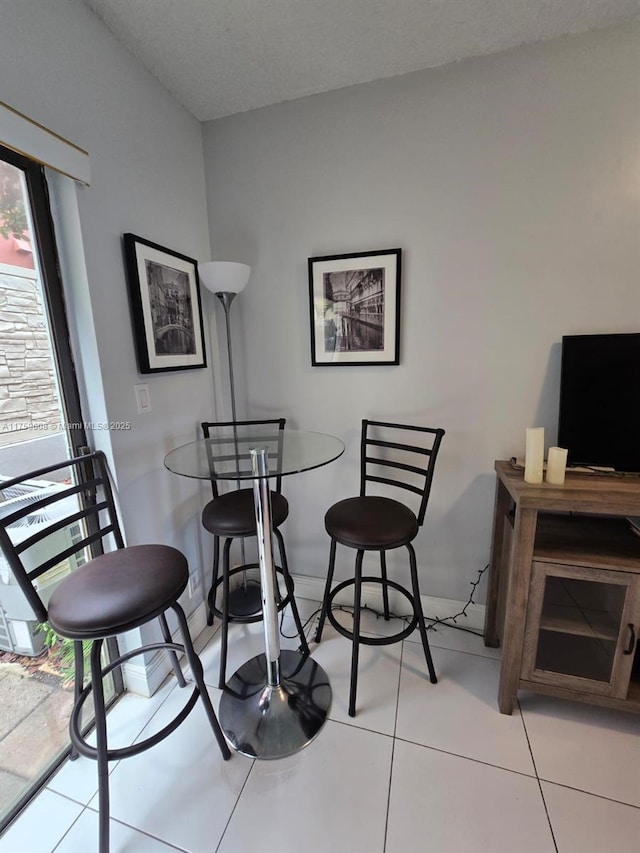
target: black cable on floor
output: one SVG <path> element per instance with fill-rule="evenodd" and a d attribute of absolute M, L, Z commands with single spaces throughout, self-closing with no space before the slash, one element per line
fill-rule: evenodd
<path fill-rule="evenodd" d="M 438 631 L 436 625 L 444 625 L 480 637 L 484 636 L 481 632 L 456 624 L 457 619 L 463 617 L 468 618 L 467 609 L 474 603 L 474 595 L 483 575 L 488 568 L 488 564 L 478 571 L 478 576 L 475 580 L 470 582 L 472 589 L 467 602 L 459 612 L 450 616 L 441 618 L 425 616 L 425 625 L 428 630 Z M 353 615 L 354 610 L 353 606 L 341 605 L 332 606 L 332 612 L 345 612 Z M 322 610 L 322 607 L 318 607 L 303 624 L 303 632 Z M 370 612 L 378 618 L 385 618 L 383 613 L 363 603 L 361 609 Z M 409 623 L 413 618 L 413 614 L 404 615 L 391 613 L 389 618 L 395 618 Z M 295 639 L 298 635 L 287 636 L 283 631 L 284 610 L 281 614 L 280 631 L 281 636 L 287 639 Z"/>

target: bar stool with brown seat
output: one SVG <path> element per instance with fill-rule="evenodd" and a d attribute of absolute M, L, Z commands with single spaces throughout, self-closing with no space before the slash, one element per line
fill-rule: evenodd
<path fill-rule="evenodd" d="M 207 623 L 212 626 L 215 613 L 221 618 L 221 653 L 218 685 L 221 690 L 225 688 L 228 641 L 228 627 L 230 622 L 251 623 L 263 620 L 260 594 L 253 599 L 249 596 L 245 602 L 239 594 L 235 595 L 234 604 L 241 603 L 235 610 L 231 608 L 230 579 L 239 573 L 245 573 L 248 567 L 242 566 L 230 569 L 230 547 L 234 538 L 255 537 L 257 531 L 253 488 L 242 488 L 222 494 L 218 490 L 217 479 L 211 478 L 213 499 L 207 503 L 202 512 L 202 523 L 205 529 L 213 535 L 213 563 L 211 584 L 207 598 L 208 608 Z M 278 596 L 278 612 L 290 604 L 293 617 L 300 640 L 300 650 L 306 655 L 310 654 L 294 595 L 294 584 L 289 572 L 284 541 L 279 528 L 289 514 L 288 502 L 281 492 L 281 476 L 274 477 L 275 487 L 270 493 L 273 533 L 278 543 L 281 565 L 275 567 L 277 573 L 282 576 L 286 590 L 286 596 Z M 272 436 L 274 429 L 278 435 L 285 429 L 286 418 L 221 422 L 203 422 L 201 426 L 205 439 L 210 439 L 220 431 L 231 430 L 235 427 L 256 426 Z M 249 469 L 249 447 L 253 441 L 243 432 L 237 434 L 236 442 L 243 446 L 235 449 L 238 460 L 246 459 Z M 220 561 L 220 538 L 225 539 L 222 560 L 222 573 L 219 577 Z M 215 604 L 219 585 L 222 589 L 220 607 Z"/>
<path fill-rule="evenodd" d="M 320 642 L 326 617 L 339 633 L 352 641 L 352 652 L 349 705 L 348 714 L 355 717 L 359 645 L 385 645 L 403 640 L 418 626 L 431 682 L 437 681 L 429 646 L 420 597 L 415 550 L 412 543 L 424 521 L 437 457 L 444 430 L 424 427 L 363 420 L 361 434 L 361 469 L 360 496 L 342 500 L 330 507 L 325 516 L 325 528 L 331 539 L 329 566 L 321 613 L 315 637 L 315 642 Z M 381 585 L 384 619 L 390 620 L 389 588 L 399 593 L 409 602 L 412 614 L 405 628 L 391 636 L 379 637 L 361 636 L 360 629 L 362 582 Z M 409 554 L 412 592 L 388 578 L 385 552 L 405 546 Z M 337 543 L 356 550 L 355 576 L 332 587 Z M 354 586 L 354 608 L 353 629 L 349 630 L 338 622 L 332 611 L 332 602 L 343 590 Z M 419 496 L 420 502 L 416 512 L 397 500 L 385 496 L 366 494 L 367 486 L 374 483 L 409 491 Z M 362 576 L 363 557 L 366 551 L 380 552 L 380 577 Z"/>
<path fill-rule="evenodd" d="M 104 453 L 99 451 L 44 467 L 0 484 L 4 497 L 24 496 L 24 500 L 8 500 L 0 509 L 0 544 L 10 567 L 37 620 L 48 624 L 61 637 L 73 640 L 75 656 L 75 693 L 70 725 L 73 759 L 78 753 L 97 760 L 99 783 L 99 851 L 109 853 L 109 805 L 108 762 L 135 755 L 160 742 L 178 727 L 201 700 L 224 760 L 231 755 L 214 711 L 204 682 L 202 665 L 193 648 L 184 613 L 178 601 L 188 584 L 189 574 L 186 557 L 175 548 L 160 544 L 124 546 Z M 119 748 L 108 748 L 103 679 L 132 657 L 166 648 L 180 687 L 186 686 L 177 655 L 185 653 L 195 684 L 186 704 L 176 717 L 155 734 L 136 744 Z M 120 655 L 103 667 L 101 658 L 104 642 L 158 618 L 163 639 Z M 82 709 L 90 694 L 93 698 L 97 746 L 91 746 L 83 736 Z M 183 642 L 173 642 L 166 617 L 168 610 L 174 613 Z M 84 688 L 84 663 L 83 644 L 90 642 L 90 683 Z M 45 591 L 52 574 L 62 571 L 70 571 L 49 595 Z M 108 542 L 116 550 L 104 551 Z"/>

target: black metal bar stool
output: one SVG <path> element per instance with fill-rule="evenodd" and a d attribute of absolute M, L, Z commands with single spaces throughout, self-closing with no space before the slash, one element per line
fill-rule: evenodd
<path fill-rule="evenodd" d="M 96 452 L 39 469 L 0 484 L 5 495 L 22 494 L 26 499 L 5 504 L 0 523 L 0 544 L 15 578 L 39 621 L 48 623 L 59 636 L 73 641 L 75 656 L 75 698 L 69 726 L 73 758 L 80 754 L 97 760 L 99 784 L 99 851 L 105 853 L 109 850 L 109 805 L 108 762 L 135 755 L 162 741 L 183 722 L 200 698 L 225 761 L 231 755 L 214 711 L 204 682 L 202 665 L 193 648 L 185 616 L 178 600 L 189 582 L 187 560 L 181 552 L 167 545 L 137 545 L 125 547 L 116 511 L 104 453 Z M 136 744 L 120 748 L 108 748 L 103 679 L 135 655 L 167 648 L 180 687 L 186 686 L 177 655 L 185 653 L 196 685 L 182 710 L 157 733 Z M 103 642 L 158 618 L 163 640 L 123 654 L 103 667 Z M 90 746 L 83 734 L 82 709 L 89 696 L 93 696 L 97 747 Z M 46 602 L 42 594 L 44 575 L 52 569 L 58 574 L 68 571 Z M 175 614 L 183 643 L 173 642 L 165 614 L 170 610 Z M 83 643 L 90 641 L 90 683 L 85 688 Z M 115 545 L 115 550 L 105 552 L 105 542 Z"/>
<path fill-rule="evenodd" d="M 213 535 L 213 562 L 211 586 L 207 597 L 208 611 L 207 623 L 212 626 L 215 614 L 221 618 L 221 652 L 218 687 L 225 688 L 228 641 L 228 627 L 230 622 L 250 623 L 261 621 L 263 617 L 259 587 L 255 596 L 243 594 L 241 586 L 234 596 L 230 589 L 230 578 L 249 569 L 258 567 L 257 563 L 231 569 L 229 555 L 233 538 L 255 537 L 257 531 L 253 488 L 240 488 L 220 495 L 216 479 L 211 478 L 213 499 L 207 503 L 202 512 L 202 523 L 205 529 Z M 277 607 L 280 612 L 290 603 L 303 654 L 308 655 L 309 650 L 294 596 L 294 585 L 289 571 L 284 542 L 279 526 L 286 520 L 289 510 L 288 502 L 281 492 L 281 476 L 275 476 L 275 489 L 270 492 L 273 532 L 278 543 L 281 565 L 274 568 L 283 579 L 286 590 L 286 596 L 278 595 Z M 280 418 L 260 420 L 220 422 L 203 422 L 201 426 L 205 439 L 209 439 L 213 431 L 218 429 L 251 426 L 275 429 L 277 435 L 283 432 L 287 420 Z M 256 437 L 247 438 L 241 431 L 235 434 L 238 447 L 233 458 L 245 458 L 250 469 L 249 449 Z M 225 539 L 222 558 L 222 572 L 220 576 L 220 538 Z M 216 595 L 219 585 L 222 589 L 220 609 L 216 605 Z M 217 455 L 217 465 L 222 458 Z M 212 454 L 211 465 L 215 465 Z"/>
<path fill-rule="evenodd" d="M 385 645 L 401 641 L 418 627 L 432 684 L 437 681 L 429 646 L 420 597 L 415 551 L 412 543 L 424 521 L 437 457 L 444 430 L 424 427 L 363 420 L 361 436 L 361 469 L 360 496 L 338 501 L 325 514 L 325 528 L 331 538 L 329 565 L 321 613 L 315 637 L 315 642 L 320 642 L 326 617 L 339 633 L 352 641 L 352 654 L 349 705 L 348 715 L 355 717 L 359 645 Z M 391 636 L 379 637 L 365 637 L 360 634 L 361 603 L 363 582 L 381 585 L 384 619 L 390 620 L 389 595 L 390 588 L 402 595 L 411 608 L 412 616 L 405 628 Z M 385 552 L 405 546 L 409 555 L 411 591 L 388 578 Z M 355 576 L 332 587 L 337 543 L 356 550 Z M 340 624 L 332 612 L 332 602 L 339 593 L 350 586 L 354 586 L 354 612 L 353 629 L 349 630 Z M 366 494 L 367 486 L 372 482 L 412 492 L 420 497 L 419 509 L 415 513 L 406 505 L 388 497 Z M 377 551 L 380 555 L 380 577 L 362 575 L 363 556 L 366 551 Z M 415 436 L 415 442 L 408 445 L 409 436 Z M 420 437 L 426 442 L 420 446 L 416 443 Z"/>

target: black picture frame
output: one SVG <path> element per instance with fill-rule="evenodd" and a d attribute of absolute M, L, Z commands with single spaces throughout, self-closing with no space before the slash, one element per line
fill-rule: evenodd
<path fill-rule="evenodd" d="M 400 310 L 402 249 L 394 249 L 312 257 L 308 259 L 311 347 L 311 366 L 347 366 L 398 365 L 400 360 Z"/>
<path fill-rule="evenodd" d="M 206 358 L 200 289 L 196 260 L 130 233 L 125 233 L 123 238 L 136 350 L 139 372 L 144 374 L 206 367 Z"/>

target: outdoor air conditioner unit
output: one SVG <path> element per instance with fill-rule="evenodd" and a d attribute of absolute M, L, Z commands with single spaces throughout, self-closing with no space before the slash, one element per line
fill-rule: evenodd
<path fill-rule="evenodd" d="M 0 552 L 0 650 L 36 657 L 43 649 L 44 635 L 39 626 L 39 622 L 13 575 L 4 554 Z M 39 508 L 11 528 L 10 532 L 14 542 L 19 542 L 33 534 L 38 526 L 50 524 L 55 519 L 74 512 L 78 507 L 78 498 L 74 495 L 49 507 Z M 20 485 L 0 505 L 0 516 L 4 516 L 55 491 L 64 490 L 64 484 L 33 480 Z M 83 536 L 79 523 L 57 531 L 27 551 L 23 558 L 27 567 L 37 565 L 46 558 L 47 550 L 61 551 Z M 46 603 L 62 579 L 86 560 L 72 557 L 52 569 L 36 582 L 39 594 Z"/>

